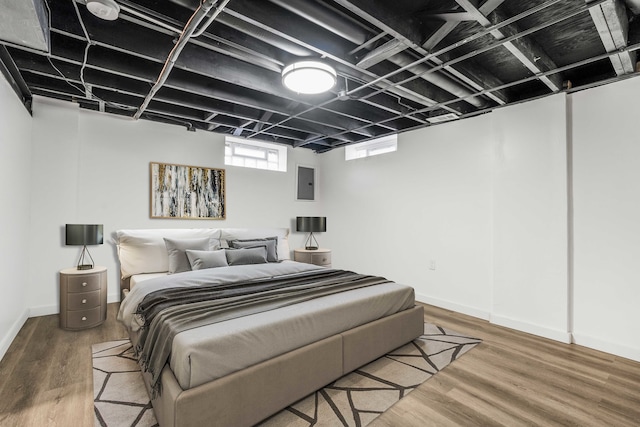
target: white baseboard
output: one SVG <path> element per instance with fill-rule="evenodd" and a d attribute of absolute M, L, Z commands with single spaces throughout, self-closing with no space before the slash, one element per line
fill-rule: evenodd
<path fill-rule="evenodd" d="M 491 323 L 539 336 L 568 344 L 571 343 L 571 334 L 567 331 L 558 330 L 510 318 L 504 316 L 494 315 L 492 313 L 490 320 Z"/>
<path fill-rule="evenodd" d="M 42 305 L 44 306 L 29 307 L 29 317 L 36 317 L 55 314 L 59 313 L 59 305 Z"/>
<path fill-rule="evenodd" d="M 490 320 L 490 313 L 476 308 L 463 305 L 444 300 L 439 299 L 420 294 L 416 294 L 415 297 L 417 301 L 427 304 L 450 310 L 467 315 L 485 320 Z"/>
<path fill-rule="evenodd" d="M 571 334 L 565 331 L 556 330 L 549 328 L 512 319 L 507 317 L 494 315 L 487 311 L 444 300 L 439 299 L 420 294 L 416 294 L 416 300 L 428 304 L 443 308 L 474 317 L 489 321 L 494 324 L 506 327 L 561 342 L 567 343 L 571 343 Z"/>
<path fill-rule="evenodd" d="M 640 362 L 640 349 L 626 346 L 606 341 L 601 339 L 578 333 L 573 333 L 573 341 L 575 344 L 601 351 L 618 356 Z"/>
<path fill-rule="evenodd" d="M 11 344 L 24 324 L 28 318 L 29 310 L 25 309 L 19 317 L 11 326 L 7 333 L 0 341 L 0 359 L 1 361 L 8 350 Z"/>

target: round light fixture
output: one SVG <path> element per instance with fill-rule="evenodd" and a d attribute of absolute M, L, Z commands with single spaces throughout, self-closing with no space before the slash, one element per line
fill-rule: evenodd
<path fill-rule="evenodd" d="M 328 91 L 336 84 L 336 72 L 331 66 L 318 61 L 308 60 L 294 63 L 287 66 L 282 70 L 282 81 L 285 87 L 293 91 L 304 94 L 316 94 Z"/>
<path fill-rule="evenodd" d="M 119 5 L 113 0 L 89 0 L 85 3 L 87 8 L 91 13 L 99 18 L 110 21 L 116 20 L 118 18 L 120 9 Z"/>

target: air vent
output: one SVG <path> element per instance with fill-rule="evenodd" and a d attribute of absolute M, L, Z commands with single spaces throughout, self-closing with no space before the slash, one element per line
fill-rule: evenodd
<path fill-rule="evenodd" d="M 0 9 L 3 15 L 0 27 L 0 41 L 8 42 L 16 45 L 23 46 L 45 52 L 50 52 L 50 46 L 48 21 L 48 15 L 44 0 L 24 0 L 14 1 L 0 0 Z"/>
<path fill-rule="evenodd" d="M 459 116 L 453 113 L 450 113 L 442 115 L 427 118 L 427 121 L 431 123 L 439 123 L 457 119 L 459 118 Z"/>

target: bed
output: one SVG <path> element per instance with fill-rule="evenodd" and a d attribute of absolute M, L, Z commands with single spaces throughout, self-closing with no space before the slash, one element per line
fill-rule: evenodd
<path fill-rule="evenodd" d="M 143 373 L 160 426 L 251 426 L 350 372 L 423 334 L 423 309 L 415 305 L 413 289 L 384 279 L 291 261 L 287 229 L 180 229 L 120 230 L 114 233 L 120 264 L 122 300 L 118 318 L 126 327 L 132 342 L 138 349 L 147 372 Z"/>

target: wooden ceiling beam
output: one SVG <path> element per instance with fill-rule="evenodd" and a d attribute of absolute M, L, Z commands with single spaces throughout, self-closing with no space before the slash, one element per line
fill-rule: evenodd
<path fill-rule="evenodd" d="M 619 0 L 613 0 L 590 9 L 590 14 L 605 48 L 606 52 L 612 52 L 626 47 L 628 42 L 629 24 L 625 4 Z M 612 65 L 617 75 L 629 74 L 635 72 L 636 52 L 630 52 L 626 51 L 610 57 Z M 588 5 L 592 0 L 586 0 Z"/>

